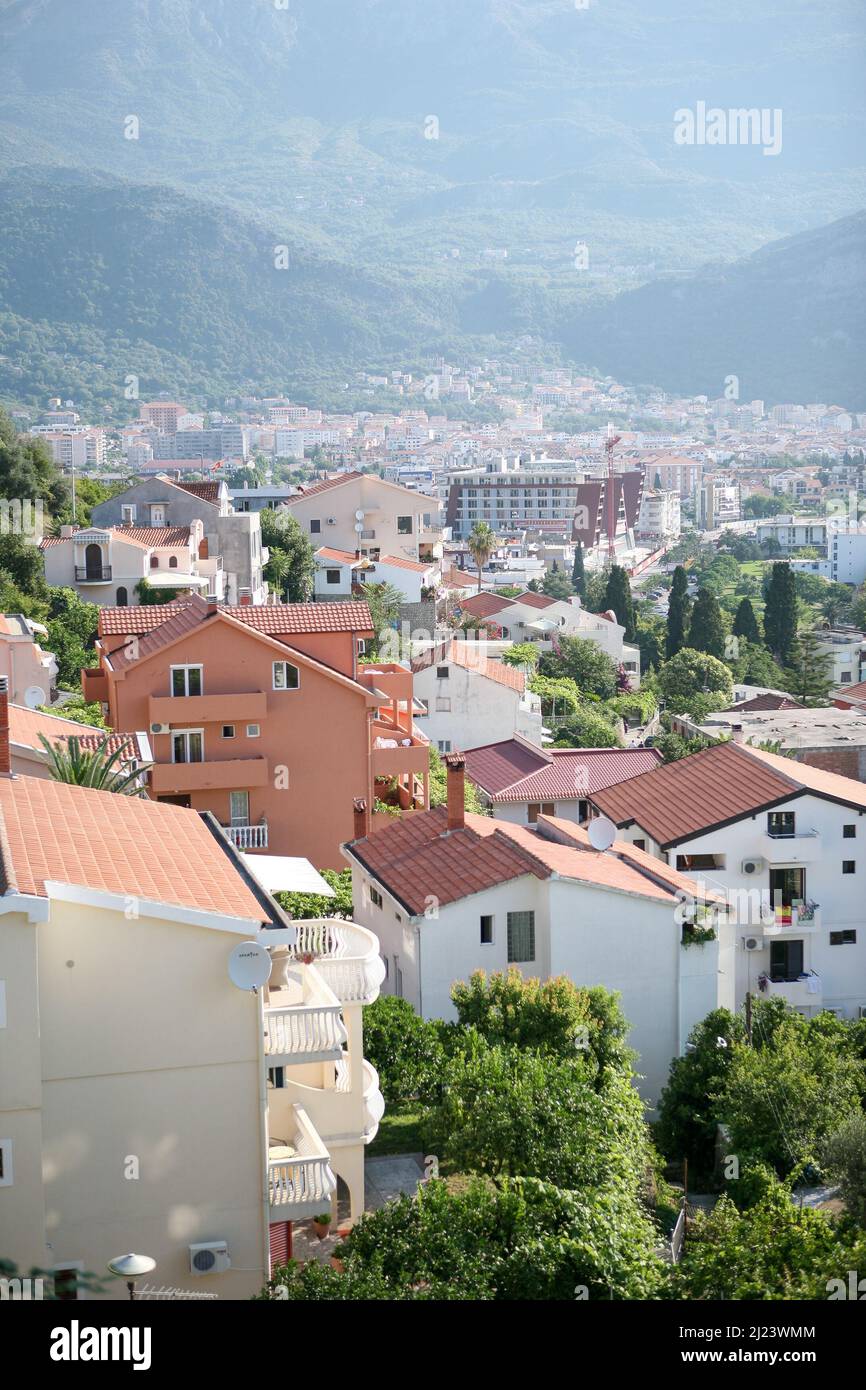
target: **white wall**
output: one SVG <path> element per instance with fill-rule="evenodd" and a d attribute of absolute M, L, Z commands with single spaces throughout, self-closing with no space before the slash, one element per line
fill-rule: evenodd
<path fill-rule="evenodd" d="M 450 740 L 452 749 L 465 750 L 508 739 L 518 733 L 540 747 L 542 740 L 542 721 L 540 699 L 530 692 L 521 693 L 471 669 L 445 659 L 413 674 L 413 689 L 416 699 L 428 704 L 429 714 L 416 717 L 419 727 L 435 745 L 441 740 Z M 450 711 L 437 711 L 437 700 L 450 700 Z M 437 668 L 448 665 L 449 676 L 442 680 L 437 675 Z"/>

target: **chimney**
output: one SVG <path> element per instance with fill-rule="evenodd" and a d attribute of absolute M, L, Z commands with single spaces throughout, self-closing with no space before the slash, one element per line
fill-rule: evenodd
<path fill-rule="evenodd" d="M 250 606 L 252 603 L 252 597 L 250 591 L 242 591 L 239 596 L 239 602 L 240 606 Z"/>
<path fill-rule="evenodd" d="M 60 526 L 60 538 L 65 539 L 72 537 L 76 529 L 76 527 L 70 524 L 65 524 Z"/>
<path fill-rule="evenodd" d="M 733 742 L 741 744 L 745 742 L 743 724 L 731 724 L 731 738 Z"/>
<path fill-rule="evenodd" d="M 215 601 L 208 601 L 206 616 L 209 618 L 215 616 L 219 610 L 219 604 Z"/>
<path fill-rule="evenodd" d="M 0 775 L 11 775 L 10 737 L 8 701 L 8 676 L 0 676 Z"/>
<path fill-rule="evenodd" d="M 369 822 L 367 801 L 363 798 L 356 798 L 353 802 L 354 825 L 353 834 L 354 839 L 359 839 L 366 838 L 369 832 Z"/>
<path fill-rule="evenodd" d="M 465 822 L 465 756 L 461 753 L 446 754 L 444 760 L 447 770 L 447 828 L 449 832 L 464 828 Z"/>

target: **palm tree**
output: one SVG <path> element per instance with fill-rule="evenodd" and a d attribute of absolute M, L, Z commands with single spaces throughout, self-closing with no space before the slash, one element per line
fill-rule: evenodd
<path fill-rule="evenodd" d="M 482 590 L 482 570 L 499 543 L 499 539 L 486 521 L 479 521 L 474 524 L 468 540 L 468 549 L 478 568 L 478 592 Z"/>
<path fill-rule="evenodd" d="M 124 770 L 119 763 L 126 748 L 122 745 L 109 753 L 110 733 L 105 734 L 94 749 L 82 749 L 79 736 L 73 736 L 52 744 L 41 732 L 39 736 L 46 753 L 50 776 L 54 781 L 125 795 L 145 796 L 140 784 L 140 769 Z"/>

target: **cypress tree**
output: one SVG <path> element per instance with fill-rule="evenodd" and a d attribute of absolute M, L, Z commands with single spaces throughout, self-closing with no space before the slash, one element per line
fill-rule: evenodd
<path fill-rule="evenodd" d="M 796 635 L 790 649 L 789 665 L 786 674 L 787 687 L 793 696 L 808 706 L 821 706 L 827 704 L 832 683 L 830 654 L 821 650 L 819 638 L 815 632 L 807 629 Z"/>
<path fill-rule="evenodd" d="M 575 547 L 575 554 L 572 573 L 572 584 L 576 594 L 583 600 L 585 596 L 585 573 L 583 544 L 578 540 Z"/>
<path fill-rule="evenodd" d="M 614 564 L 609 571 L 605 595 L 605 606 L 616 614 L 617 620 L 625 629 L 624 640 L 632 644 L 636 639 L 636 622 L 633 602 L 628 575 L 623 567 Z"/>
<path fill-rule="evenodd" d="M 757 621 L 751 602 L 747 596 L 741 600 L 734 617 L 732 630 L 734 635 L 756 645 L 761 643 L 760 632 Z"/>
<path fill-rule="evenodd" d="M 725 638 L 721 612 L 716 596 L 709 589 L 700 589 L 692 613 L 689 629 L 688 646 L 694 650 L 705 652 L 722 661 L 725 654 Z"/>
<path fill-rule="evenodd" d="M 684 567 L 679 564 L 674 571 L 670 593 L 667 620 L 665 651 L 665 659 L 671 659 L 685 644 L 685 636 L 690 610 L 690 603 L 687 590 L 687 576 Z"/>
<path fill-rule="evenodd" d="M 795 581 L 788 562 L 776 562 L 772 568 L 772 575 L 767 589 L 764 622 L 765 645 L 779 663 L 784 665 L 788 663 L 797 632 L 797 606 Z"/>

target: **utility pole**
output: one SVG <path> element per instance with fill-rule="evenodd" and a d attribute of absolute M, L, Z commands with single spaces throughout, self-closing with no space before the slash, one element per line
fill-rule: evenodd
<path fill-rule="evenodd" d="M 745 1010 L 747 1041 L 749 1046 L 752 1047 L 752 993 L 748 990 L 745 1000 Z"/>

